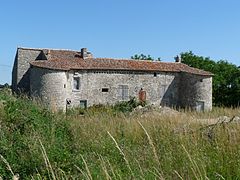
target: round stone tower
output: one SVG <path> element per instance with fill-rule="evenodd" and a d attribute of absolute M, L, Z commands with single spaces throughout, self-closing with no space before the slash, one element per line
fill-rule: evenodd
<path fill-rule="evenodd" d="M 181 85 L 179 90 L 181 106 L 186 107 L 190 107 L 198 111 L 203 111 L 201 110 L 207 111 L 212 109 L 212 77 L 210 76 L 203 75 L 199 75 L 187 73 L 182 73 L 181 81 Z"/>
<path fill-rule="evenodd" d="M 44 68 L 32 67 L 31 69 L 30 82 L 30 95 L 33 97 L 38 97 L 42 100 L 43 104 L 53 110 L 61 110 L 65 111 L 66 101 L 66 92 L 67 76 L 65 72 L 66 71 L 51 70 Z"/>

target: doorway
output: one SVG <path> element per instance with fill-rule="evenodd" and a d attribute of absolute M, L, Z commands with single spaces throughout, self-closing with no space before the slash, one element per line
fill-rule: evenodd
<path fill-rule="evenodd" d="M 86 109 L 87 107 L 87 100 L 80 100 L 80 108 L 82 109 Z"/>
<path fill-rule="evenodd" d="M 204 111 L 204 101 L 196 101 L 196 111 L 201 112 L 199 111 Z"/>

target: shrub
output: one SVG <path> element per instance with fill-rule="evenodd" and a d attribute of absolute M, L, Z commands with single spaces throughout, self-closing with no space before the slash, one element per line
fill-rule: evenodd
<path fill-rule="evenodd" d="M 139 105 L 144 105 L 142 104 L 141 103 L 136 101 L 136 98 L 133 97 L 132 99 L 131 97 L 129 101 L 125 101 L 119 102 L 115 105 L 113 106 L 114 110 L 119 111 L 124 113 L 128 113 L 133 111 L 133 109 L 137 107 Z"/>
<path fill-rule="evenodd" d="M 0 100 L 4 100 L 4 106 L 0 109 L 2 120 L 0 126 L 1 126 L 0 141 L 0 154 L 6 159 L 8 163 L 12 165 L 12 169 L 20 174 L 21 178 L 26 178 L 41 171 L 41 174 L 47 174 L 47 170 L 45 167 L 44 160 L 41 154 L 39 140 L 42 142 L 48 154 L 48 156 L 51 162 L 56 162 L 57 166 L 65 170 L 69 170 L 73 165 L 74 159 L 72 155 L 74 151 L 74 147 L 72 141 L 72 135 L 69 129 L 69 123 L 56 114 L 53 114 L 47 110 L 42 108 L 35 104 L 29 99 L 25 97 L 17 98 L 6 92 L 0 92 Z M 0 168 L 0 175 L 4 178 L 10 178 L 11 173 L 4 168 Z M 1 167 L 5 166 L 3 162 L 0 161 Z"/>
<path fill-rule="evenodd" d="M 199 120 L 210 119 L 221 116 L 240 116 L 239 109 L 219 108 L 214 108 L 212 112 L 186 112 L 171 116 L 161 116 L 153 114 L 147 116 L 135 115 L 129 117 L 128 113 L 139 104 L 133 99 L 127 102 L 122 102 L 114 106 L 106 106 L 98 105 L 84 110 L 84 116 L 78 116 L 78 112 L 70 112 L 67 117 L 64 113 L 52 113 L 34 103 L 26 97 L 17 98 L 10 93 L 3 91 L 0 95 L 0 119 L 0 176 L 4 179 L 12 179 L 13 174 L 19 173 L 21 179 L 240 179 L 240 173 L 240 144 L 240 122 L 224 123 L 208 126 Z"/>

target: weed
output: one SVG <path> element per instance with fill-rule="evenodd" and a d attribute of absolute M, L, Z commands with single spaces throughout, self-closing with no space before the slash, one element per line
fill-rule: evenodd
<path fill-rule="evenodd" d="M 184 112 L 174 115 L 152 116 L 128 115 L 139 104 L 134 100 L 119 103 L 115 106 L 106 106 L 98 105 L 85 110 L 77 110 L 69 111 L 67 115 L 60 113 L 53 113 L 44 108 L 37 102 L 30 99 L 25 96 L 17 97 L 13 95 L 8 91 L 0 91 L 0 177 L 4 179 L 11 179 L 19 173 L 20 179 L 136 179 L 236 179 L 240 178 L 240 123 L 236 122 L 218 125 L 211 130 L 212 138 L 210 139 L 207 133 L 201 129 L 208 125 L 194 119 L 209 119 L 221 116 L 240 116 L 240 110 L 236 108 L 214 108 L 212 112 L 197 113 L 193 111 L 184 110 Z"/>

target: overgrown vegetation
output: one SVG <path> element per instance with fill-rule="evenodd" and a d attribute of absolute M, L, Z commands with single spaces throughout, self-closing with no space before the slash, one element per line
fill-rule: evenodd
<path fill-rule="evenodd" d="M 14 175 L 19 174 L 21 179 L 207 179 L 225 179 L 240 178 L 240 123 L 234 123 L 226 125 L 222 124 L 218 125 L 211 131 L 205 128 L 206 124 L 195 122 L 192 118 L 212 118 L 225 115 L 231 117 L 236 115 L 240 116 L 239 109 L 221 108 L 215 108 L 212 112 L 200 113 L 187 111 L 181 114 L 173 116 L 168 115 L 143 117 L 137 115 L 131 116 L 121 113 L 118 108 L 106 107 L 105 106 L 93 107 L 84 112 L 84 116 L 78 111 L 72 112 L 67 115 L 59 113 L 54 114 L 43 108 L 25 97 L 16 98 L 7 91 L 0 91 L 0 176 L 4 179 L 10 179 Z"/>
<path fill-rule="evenodd" d="M 142 106 L 146 106 L 145 105 L 146 102 L 137 102 L 135 98 L 130 98 L 130 100 L 128 101 L 124 101 L 120 102 L 113 106 L 113 109 L 117 112 L 119 112 L 128 113 L 133 111 L 133 109 L 140 105 Z"/>

